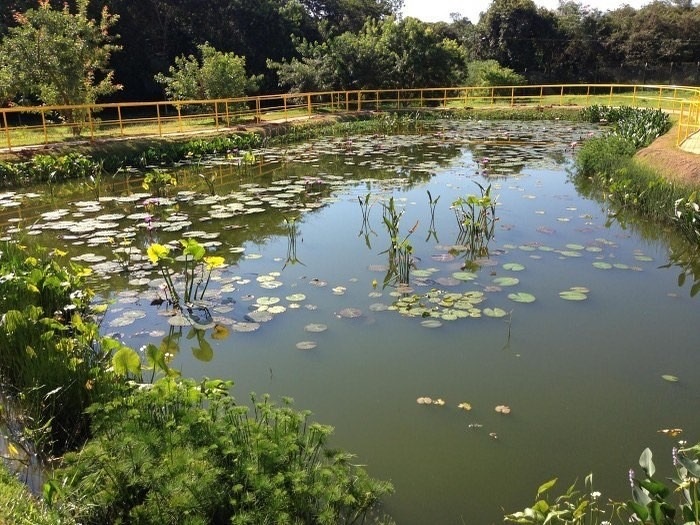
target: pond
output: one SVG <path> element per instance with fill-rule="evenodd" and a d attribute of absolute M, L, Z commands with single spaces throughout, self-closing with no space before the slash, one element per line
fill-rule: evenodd
<path fill-rule="evenodd" d="M 581 195 L 569 176 L 576 144 L 600 130 L 561 122 L 439 122 L 419 134 L 329 137 L 301 145 L 255 151 L 255 162 L 243 162 L 236 152 L 176 169 L 178 184 L 159 197 L 142 189 L 136 176 L 123 175 L 104 183 L 100 191 L 66 187 L 0 194 L 0 215 L 6 236 L 65 250 L 70 258 L 93 269 L 92 283 L 109 307 L 101 327 L 136 349 L 151 343 L 167 345 L 172 365 L 186 376 L 233 378 L 236 399 L 246 404 L 250 392 L 293 397 L 297 408 L 311 410 L 318 421 L 335 426 L 333 444 L 356 453 L 372 476 L 393 481 L 396 491 L 383 508 L 399 523 L 502 523 L 502 515 L 530 504 L 538 484 L 558 476 L 561 491 L 593 471 L 596 489 L 617 501 L 628 498 L 627 473 L 647 445 L 656 453 L 659 469 L 670 468 L 671 449 L 679 438 L 696 442 L 700 424 L 694 412 L 700 392 L 690 373 L 700 365 L 698 305 L 670 259 L 684 241 L 651 225 L 612 217 L 605 204 Z M 170 243 L 195 238 L 212 255 L 223 256 L 227 266 L 214 270 L 202 304 L 196 306 L 194 327 L 168 309 L 162 278 L 146 258 L 148 245 Z M 475 255 L 465 245 L 452 203 L 487 189 L 496 201 L 494 235 Z M 399 240 L 410 244 L 409 283 L 401 285 L 390 264 L 391 238 L 384 217 L 397 219 Z M 664 429 L 683 429 L 673 438 Z"/>

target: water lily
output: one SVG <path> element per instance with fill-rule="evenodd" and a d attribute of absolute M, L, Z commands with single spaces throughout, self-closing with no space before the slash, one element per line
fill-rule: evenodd
<path fill-rule="evenodd" d="M 147 255 L 150 261 L 154 264 L 158 264 L 162 261 L 167 259 L 171 249 L 167 246 L 155 243 L 150 245 L 147 250 Z"/>
<path fill-rule="evenodd" d="M 203 259 L 207 267 L 207 270 L 210 271 L 214 269 L 222 267 L 225 263 L 225 259 L 220 256 L 208 256 Z"/>

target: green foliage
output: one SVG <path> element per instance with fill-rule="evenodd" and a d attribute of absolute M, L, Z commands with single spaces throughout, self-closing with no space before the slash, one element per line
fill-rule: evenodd
<path fill-rule="evenodd" d="M 77 11 L 71 14 L 67 2 L 61 10 L 54 10 L 48 0 L 41 0 L 37 9 L 31 9 L 15 16 L 18 25 L 11 28 L 0 44 L 0 69 L 9 85 L 0 90 L 15 95 L 35 96 L 48 105 L 93 104 L 99 97 L 113 93 L 121 88 L 114 80 L 114 73 L 107 69 L 111 54 L 120 48 L 112 43 L 107 31 L 119 20 L 104 7 L 99 22 L 88 18 L 89 0 L 76 0 Z M 71 110 L 64 114 L 69 121 L 79 123 L 84 116 L 81 112 Z"/>
<path fill-rule="evenodd" d="M 668 131 L 671 126 L 670 118 L 668 114 L 659 109 L 641 108 L 635 108 L 627 106 L 616 107 L 594 105 L 581 109 L 581 116 L 584 121 L 595 123 L 608 123 L 613 124 L 611 134 L 622 137 L 631 142 L 633 146 L 637 149 L 647 146 L 654 140 Z"/>
<path fill-rule="evenodd" d="M 456 85 L 462 80 L 466 59 L 464 49 L 454 40 L 446 39 L 427 24 L 413 18 L 398 21 L 390 18 L 383 21 L 368 20 L 358 33 L 346 32 L 322 42 L 311 43 L 303 40 L 297 45 L 298 58 L 278 62 L 268 61 L 268 67 L 276 71 L 281 85 L 290 88 L 292 92 L 303 92 L 333 89 L 366 89 L 432 87 Z"/>
<path fill-rule="evenodd" d="M 640 456 L 639 464 L 644 473 L 644 478 L 635 478 L 634 471 L 630 470 L 630 479 L 632 486 L 632 499 L 627 502 L 627 508 L 638 522 L 648 525 L 672 525 L 678 523 L 700 523 L 700 466 L 698 459 L 700 452 L 700 444 L 693 447 L 673 450 L 675 473 L 670 479 L 672 487 L 667 486 L 664 482 L 654 476 L 656 470 L 650 449 L 645 449 Z M 677 497 L 678 503 L 673 502 Z"/>
<path fill-rule="evenodd" d="M 513 86 L 524 85 L 526 82 L 526 78 L 509 68 L 502 66 L 495 60 L 470 61 L 467 65 L 468 76 L 466 82 L 467 86 Z"/>
<path fill-rule="evenodd" d="M 59 516 L 57 512 L 46 508 L 44 504 L 34 498 L 26 486 L 21 483 L 6 469 L 4 465 L 0 464 L 0 523 L 11 525 L 66 525 L 74 523 L 72 520 Z"/>
<path fill-rule="evenodd" d="M 700 241 L 700 199 L 697 191 L 693 191 L 689 196 L 676 199 L 674 203 L 674 220 L 686 237 L 690 240 L 695 242 Z"/>
<path fill-rule="evenodd" d="M 381 254 L 388 253 L 388 267 L 383 284 L 384 287 L 388 286 L 405 285 L 409 284 L 410 270 L 414 266 L 413 253 L 413 247 L 409 241 L 410 236 L 414 233 L 418 226 L 417 222 L 413 227 L 409 229 L 408 233 L 402 238 L 400 232 L 400 222 L 401 218 L 405 212 L 405 209 L 400 211 L 397 208 L 393 197 L 390 198 L 388 203 L 382 203 L 383 211 L 383 221 L 390 239 L 390 246 Z M 369 194 L 366 200 L 368 203 Z"/>
<path fill-rule="evenodd" d="M 39 249 L 32 250 L 14 243 L 3 244 L 0 256 L 0 311 L 4 312 L 0 326 L 0 378 L 4 385 L 4 394 L 15 410 L 23 416 L 25 437 L 29 437 L 42 456 L 61 452 L 82 442 L 88 436 L 88 420 L 84 413 L 85 409 L 110 387 L 112 376 L 107 370 L 109 363 L 109 350 L 100 336 L 97 324 L 91 320 L 89 305 L 94 293 L 84 285 L 85 270 L 61 259 L 64 255 L 56 250 L 48 253 Z"/>
<path fill-rule="evenodd" d="M 155 197 L 162 197 L 166 196 L 170 187 L 177 185 L 177 179 L 174 174 L 164 169 L 156 168 L 147 173 L 143 179 L 142 186 L 146 191 L 150 191 Z"/>
<path fill-rule="evenodd" d="M 169 68 L 170 77 L 160 73 L 154 79 L 164 86 L 166 97 L 170 100 L 195 100 L 232 98 L 242 96 L 257 89 L 258 78 L 248 78 L 246 74 L 246 64 L 245 57 L 238 56 L 233 53 L 223 53 L 206 43 L 198 46 L 200 59 L 193 55 L 176 57 L 175 64 Z"/>
<path fill-rule="evenodd" d="M 210 281 L 213 270 L 222 267 L 225 261 L 222 256 L 206 256 L 206 248 L 193 238 L 187 238 L 180 241 L 183 262 L 182 275 L 184 282 L 181 289 L 175 283 L 174 277 L 179 269 L 176 265 L 176 261 L 170 256 L 171 246 L 154 243 L 147 248 L 147 254 L 150 261 L 159 268 L 164 279 L 167 291 L 167 301 L 177 310 L 190 313 L 194 303 L 203 300 Z"/>
<path fill-rule="evenodd" d="M 609 135 L 601 137 L 597 137 L 586 140 L 581 146 L 576 156 L 576 163 L 577 171 L 581 176 L 606 175 L 611 175 L 630 163 L 632 157 L 636 151 L 634 144 L 626 138 L 616 135 Z"/>
<path fill-rule="evenodd" d="M 497 198 L 491 197 L 491 185 L 484 187 L 480 183 L 475 182 L 479 188 L 481 195 L 471 195 L 459 198 L 452 203 L 452 208 L 455 213 L 460 231 L 460 235 L 458 239 L 458 244 L 463 245 L 467 248 L 468 253 L 474 257 L 481 257 L 488 254 L 488 244 L 494 235 L 497 218 L 495 213 Z"/>
<path fill-rule="evenodd" d="M 351 454 L 328 449 L 327 442 L 333 428 L 309 421 L 309 412 L 295 412 L 288 403 L 278 407 L 266 397 L 253 399 L 252 413 L 227 395 L 232 383 L 216 380 L 193 381 L 164 378 L 149 387 L 134 388 L 129 395 L 92 408 L 94 438 L 80 452 L 68 454 L 50 485 L 53 503 L 68 512 L 80 523 L 105 525 L 128 522 L 146 524 L 213 523 L 258 524 L 265 523 L 334 524 L 363 522 L 380 498 L 391 491 L 390 484 L 370 478 L 363 469 L 353 464 Z"/>
<path fill-rule="evenodd" d="M 550 491 L 556 484 L 558 480 L 555 478 L 544 483 L 538 488 L 533 505 L 523 510 L 505 515 L 504 520 L 510 523 L 537 525 L 601 525 L 605 523 L 610 524 L 606 517 L 619 516 L 620 505 L 611 502 L 603 503 L 600 492 L 593 490 L 593 475 L 589 474 L 585 479 L 583 492 L 577 489 L 575 482 L 561 495 L 551 498 Z"/>

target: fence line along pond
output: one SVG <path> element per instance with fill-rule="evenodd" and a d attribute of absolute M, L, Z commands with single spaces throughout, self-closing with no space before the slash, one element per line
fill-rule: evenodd
<path fill-rule="evenodd" d="M 693 412 L 700 390 L 689 374 L 698 367 L 698 307 L 671 256 L 683 250 L 684 240 L 651 224 L 611 216 L 605 204 L 581 195 L 570 175 L 575 146 L 600 128 L 560 122 L 437 122 L 421 134 L 328 137 L 303 144 L 251 152 L 266 163 L 254 169 L 234 152 L 152 175 L 146 192 L 141 177 L 120 175 L 103 188 L 99 199 L 78 184 L 0 194 L 0 218 L 5 236 L 61 250 L 70 259 L 92 268 L 92 283 L 108 306 L 101 327 L 138 350 L 149 344 L 165 345 L 171 365 L 191 377 L 211 376 L 235 379 L 234 395 L 244 403 L 250 391 L 294 398 L 297 407 L 310 409 L 318 420 L 335 426 L 334 443 L 355 453 L 373 476 L 393 481 L 397 492 L 384 505 L 398 523 L 498 523 L 505 512 L 527 506 L 537 485 L 556 476 L 568 484 L 592 471 L 604 498 L 626 499 L 626 475 L 647 445 L 663 456 L 679 438 L 695 442 L 700 426 Z M 666 428 L 683 429 L 681 436 L 669 437 Z"/>

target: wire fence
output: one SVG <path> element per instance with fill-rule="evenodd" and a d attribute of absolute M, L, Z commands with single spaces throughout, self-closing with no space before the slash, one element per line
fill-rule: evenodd
<path fill-rule="evenodd" d="M 588 106 L 594 104 L 656 108 L 671 112 L 678 116 L 678 144 L 700 129 L 700 88 L 683 86 L 606 84 L 545 84 L 520 86 L 422 88 L 383 90 L 355 90 L 251 96 L 226 99 L 116 103 L 64 106 L 20 106 L 0 108 L 1 120 L 0 147 L 8 151 L 18 148 L 84 141 L 116 140 L 140 137 L 163 137 L 236 130 L 251 125 L 267 122 L 283 122 L 325 114 L 373 111 L 499 107 L 545 107 Z"/>

